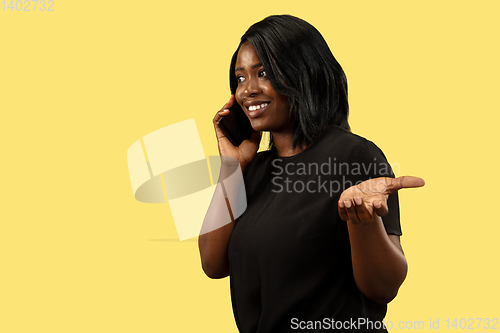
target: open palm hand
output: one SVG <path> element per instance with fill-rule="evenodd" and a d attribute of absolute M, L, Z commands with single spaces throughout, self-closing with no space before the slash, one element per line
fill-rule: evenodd
<path fill-rule="evenodd" d="M 396 192 L 401 189 L 406 188 L 415 188 L 424 186 L 425 182 L 421 178 L 409 176 L 403 176 L 396 178 L 391 178 L 385 177 L 370 179 L 347 189 L 341 194 L 338 204 L 338 208 L 339 214 L 342 220 L 350 222 L 354 224 L 367 224 L 372 222 L 376 216 L 385 216 L 388 212 L 387 201 L 389 194 Z"/>

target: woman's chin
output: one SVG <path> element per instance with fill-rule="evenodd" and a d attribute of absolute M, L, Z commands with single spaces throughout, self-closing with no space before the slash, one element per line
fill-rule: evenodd
<path fill-rule="evenodd" d="M 258 119 L 252 119 L 250 122 L 252 127 L 254 130 L 259 132 L 261 131 L 265 131 L 267 130 L 263 123 Z"/>

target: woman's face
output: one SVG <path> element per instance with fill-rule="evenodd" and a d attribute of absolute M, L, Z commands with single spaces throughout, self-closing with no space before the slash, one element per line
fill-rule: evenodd
<path fill-rule="evenodd" d="M 292 122 L 288 114 L 288 108 L 285 96 L 275 91 L 253 46 L 250 42 L 245 42 L 241 47 L 238 53 L 235 68 L 235 73 L 238 84 L 235 95 L 237 101 L 244 111 L 249 119 L 254 130 L 259 131 L 284 132 L 292 130 Z"/>

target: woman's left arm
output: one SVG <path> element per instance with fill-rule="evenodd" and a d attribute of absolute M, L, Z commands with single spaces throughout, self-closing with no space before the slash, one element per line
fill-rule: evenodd
<path fill-rule="evenodd" d="M 404 188 L 422 187 L 425 183 L 421 178 L 405 176 L 397 178 L 377 178 L 368 180 L 355 186 L 350 187 L 341 194 L 338 204 L 339 216 L 347 222 L 351 247 L 352 264 L 355 281 L 359 289 L 364 295 L 378 303 L 386 304 L 393 299 L 406 276 L 407 270 L 407 263 L 399 241 L 399 236 L 387 234 L 381 217 L 388 214 L 387 199 L 390 194 Z"/>

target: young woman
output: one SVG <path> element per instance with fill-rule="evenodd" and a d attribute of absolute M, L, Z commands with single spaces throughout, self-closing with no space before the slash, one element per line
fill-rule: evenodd
<path fill-rule="evenodd" d="M 406 275 L 407 265 L 399 240 L 401 234 L 397 191 L 402 188 L 423 186 L 423 180 L 415 177 L 393 178 L 392 171 L 382 151 L 371 142 L 350 132 L 348 122 L 347 84 L 345 75 L 320 33 L 311 25 L 296 17 L 282 15 L 269 17 L 251 26 L 243 36 L 230 64 L 231 98 L 213 120 L 221 156 L 238 162 L 243 172 L 247 203 L 246 211 L 234 221 L 198 237 L 203 270 L 211 279 L 230 276 L 232 303 L 237 326 L 241 332 L 284 332 L 300 330 L 315 331 L 336 329 L 342 331 L 386 331 L 382 322 L 389 302 L 394 298 Z M 237 147 L 232 145 L 218 126 L 220 119 L 230 113 L 229 108 L 237 102 L 249 119 L 254 133 Z M 213 200 L 203 225 L 216 225 L 228 209 L 225 202 Z M 257 154 L 261 131 L 270 131 L 270 149 Z"/>

